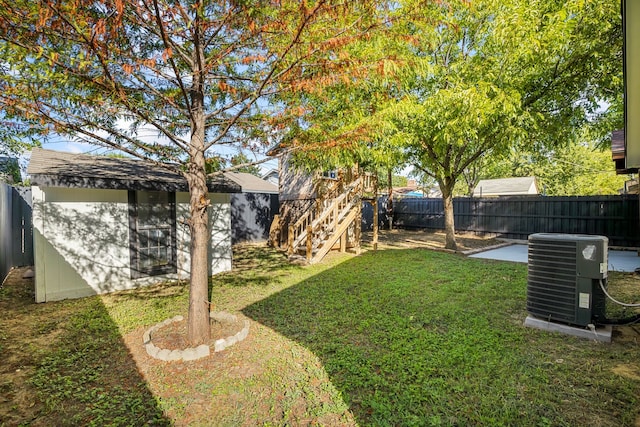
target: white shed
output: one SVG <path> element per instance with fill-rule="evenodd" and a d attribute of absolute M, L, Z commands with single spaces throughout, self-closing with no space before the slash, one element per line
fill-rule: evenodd
<path fill-rule="evenodd" d="M 182 176 L 153 164 L 132 159 L 74 154 L 34 148 L 27 171 L 32 182 L 36 302 L 41 302 L 80 297 L 137 287 L 169 279 L 188 278 L 190 266 L 190 233 L 186 221 L 189 215 L 189 195 L 186 181 Z M 222 177 L 209 183 L 210 215 L 210 249 L 209 274 L 230 270 L 232 258 L 231 239 L 230 196 L 242 190 L 236 181 L 227 177 Z"/>
<path fill-rule="evenodd" d="M 539 194 L 536 178 L 532 176 L 527 177 L 519 177 L 495 179 L 490 179 L 480 180 L 476 186 L 473 193 L 473 197 L 488 197 L 503 196 L 526 195 L 535 195 Z"/>

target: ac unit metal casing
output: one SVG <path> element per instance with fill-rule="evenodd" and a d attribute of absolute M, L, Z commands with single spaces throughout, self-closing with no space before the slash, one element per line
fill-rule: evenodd
<path fill-rule="evenodd" d="M 607 262 L 608 238 L 603 236 L 545 233 L 531 234 L 528 239 L 528 265 L 527 310 L 531 315 L 546 320 L 580 326 L 595 325 L 605 320 L 605 296 L 600 285 L 600 281 L 606 284 L 608 268 Z"/>

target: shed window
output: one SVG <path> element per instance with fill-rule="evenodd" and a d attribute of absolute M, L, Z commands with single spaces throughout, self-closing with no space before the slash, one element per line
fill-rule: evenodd
<path fill-rule="evenodd" d="M 131 277 L 135 278 L 165 274 L 177 272 L 176 253 L 176 220 L 175 193 L 156 191 L 129 191 L 130 250 L 131 266 Z"/>

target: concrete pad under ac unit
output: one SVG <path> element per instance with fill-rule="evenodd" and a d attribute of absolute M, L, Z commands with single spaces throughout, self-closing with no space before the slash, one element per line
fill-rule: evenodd
<path fill-rule="evenodd" d="M 528 315 L 524 322 L 524 326 L 543 330 L 551 332 L 558 332 L 582 338 L 594 340 L 601 342 L 611 342 L 612 338 L 612 325 L 601 326 L 591 329 L 572 326 L 560 323 L 551 322 L 546 320 L 539 319 Z"/>

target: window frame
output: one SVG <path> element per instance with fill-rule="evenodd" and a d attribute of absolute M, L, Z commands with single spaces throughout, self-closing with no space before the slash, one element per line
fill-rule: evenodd
<path fill-rule="evenodd" d="M 132 279 L 177 273 L 177 249 L 176 226 L 176 197 L 175 192 L 166 192 L 154 190 L 128 190 L 129 237 L 130 267 L 130 273 Z M 139 230 L 140 226 L 139 221 L 139 214 L 138 193 L 147 192 L 165 193 L 168 195 L 169 215 L 167 222 L 170 232 L 169 241 L 166 245 L 169 258 L 169 262 L 165 265 L 149 267 L 141 267 Z"/>

